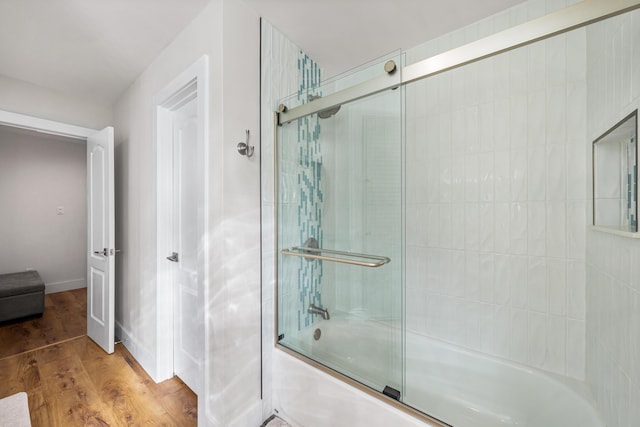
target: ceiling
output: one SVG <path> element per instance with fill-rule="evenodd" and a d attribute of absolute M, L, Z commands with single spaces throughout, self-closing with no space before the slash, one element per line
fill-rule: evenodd
<path fill-rule="evenodd" d="M 0 0 L 0 74 L 75 96 L 96 98 L 108 105 L 112 105 L 118 97 L 152 61 L 205 6 L 209 0 Z"/>
<path fill-rule="evenodd" d="M 119 96 L 152 61 L 207 4 L 209 0 L 0 0 L 0 74 L 74 96 L 96 98 L 111 106 Z M 406 49 L 524 1 L 522 0 L 243 0 L 309 54 L 332 76 L 400 48 Z"/>
<path fill-rule="evenodd" d="M 325 70 L 325 75 L 333 76 L 380 57 L 399 49 L 405 50 L 523 2 L 525 0 L 244 0 L 266 19 L 306 52 Z"/>

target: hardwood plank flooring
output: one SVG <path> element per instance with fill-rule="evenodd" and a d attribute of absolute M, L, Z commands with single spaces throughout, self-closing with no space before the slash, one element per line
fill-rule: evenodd
<path fill-rule="evenodd" d="M 10 356 L 81 336 L 86 335 L 86 303 L 87 299 L 86 288 L 45 295 L 45 309 L 42 317 L 33 317 L 22 320 L 0 323 L 0 358 Z"/>
<path fill-rule="evenodd" d="M 0 359 L 0 399 L 23 390 L 28 394 L 32 427 L 105 426 L 166 426 L 185 427 L 197 425 L 197 397 L 176 377 L 159 384 L 153 382 L 122 344 L 116 345 L 114 354 L 108 355 L 86 336 L 39 349 Z"/>
<path fill-rule="evenodd" d="M 45 298 L 45 315 L 41 318 L 31 319 L 0 326 L 0 399 L 23 390 L 28 394 L 32 427 L 107 426 L 168 426 L 185 427 L 197 425 L 197 396 L 176 377 L 158 384 L 152 380 L 122 344 L 116 344 L 114 354 L 108 355 L 85 335 L 86 327 L 86 290 L 57 293 Z"/>

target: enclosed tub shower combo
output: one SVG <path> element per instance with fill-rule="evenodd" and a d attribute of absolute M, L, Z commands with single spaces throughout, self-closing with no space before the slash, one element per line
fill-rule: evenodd
<path fill-rule="evenodd" d="M 589 160 L 594 140 L 630 112 L 634 125 L 625 127 L 624 156 L 621 149 L 601 150 L 609 171 L 623 156 L 625 174 L 608 179 L 616 189 L 614 216 L 626 215 L 625 229 L 618 236 L 635 238 L 637 170 L 636 131 L 633 96 L 616 110 L 615 101 L 599 102 L 607 97 L 606 66 L 587 55 L 639 42 L 638 2 L 586 0 L 501 32 L 457 43 L 434 43 L 386 57 L 337 78 L 321 82 L 319 66 L 305 56 L 297 63 L 303 77 L 297 94 L 281 100 L 276 115 L 276 220 L 277 280 L 276 347 L 432 424 L 467 427 L 522 426 L 567 426 L 598 427 L 636 424 L 610 403 L 630 392 L 603 385 L 609 364 L 615 364 L 615 353 L 601 355 L 601 333 L 608 331 L 597 283 L 588 289 L 587 269 L 605 270 L 607 265 L 590 264 L 587 241 L 593 216 L 591 200 L 605 197 L 606 190 L 593 190 Z M 629 390 L 636 386 L 633 355 L 616 375 L 627 375 Z M 620 25 L 613 20 L 620 19 L 629 31 L 609 44 L 599 41 Z M 631 62 L 624 62 L 630 73 L 621 79 L 635 82 Z M 597 126 L 588 123 L 588 117 L 602 117 Z"/>

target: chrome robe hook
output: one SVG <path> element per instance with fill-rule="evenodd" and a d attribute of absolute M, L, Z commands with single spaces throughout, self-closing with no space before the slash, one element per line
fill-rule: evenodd
<path fill-rule="evenodd" d="M 249 140 L 250 132 L 248 128 L 246 131 L 246 137 L 245 142 L 239 142 L 237 145 L 237 149 L 239 154 L 247 157 L 250 158 L 253 156 L 254 152 L 254 146 L 250 146 L 249 144 Z"/>

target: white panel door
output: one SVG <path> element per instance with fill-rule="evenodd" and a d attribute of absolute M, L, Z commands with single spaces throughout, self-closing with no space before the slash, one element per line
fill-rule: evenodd
<path fill-rule="evenodd" d="M 174 311 L 174 373 L 179 377 L 196 393 L 200 390 L 198 382 L 203 353 L 202 331 L 203 325 L 203 309 L 202 292 L 199 288 L 203 273 L 199 270 L 198 253 L 200 234 L 198 225 L 202 216 L 199 193 L 202 186 L 201 168 L 197 166 L 202 160 L 198 159 L 197 140 L 197 103 L 195 98 L 173 112 L 173 188 L 172 231 L 173 250 L 176 254 L 173 267 Z"/>
<path fill-rule="evenodd" d="M 115 255 L 114 170 L 114 131 L 112 127 L 108 127 L 87 138 L 87 182 L 88 238 L 87 271 L 87 335 L 110 354 L 114 351 L 114 320 L 115 291 L 114 287 Z"/>

